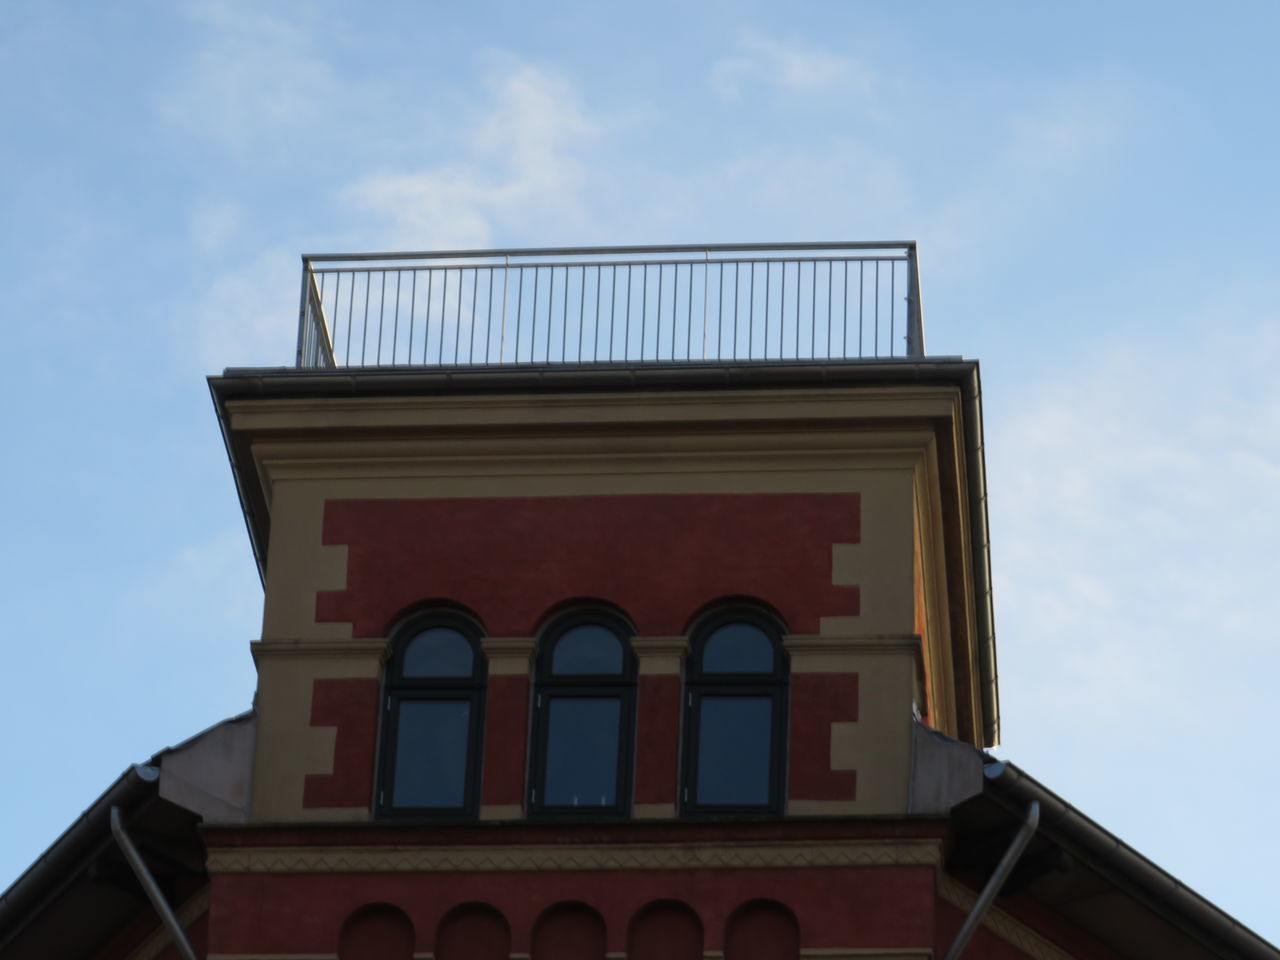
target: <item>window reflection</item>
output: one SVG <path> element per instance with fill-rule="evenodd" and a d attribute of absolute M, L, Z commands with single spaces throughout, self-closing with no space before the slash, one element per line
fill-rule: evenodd
<path fill-rule="evenodd" d="M 419 617 L 393 638 L 391 658 L 388 663 L 383 710 L 381 762 L 376 806 L 381 816 L 444 817 L 472 817 L 477 811 L 485 664 L 479 649 L 479 628 L 466 618 L 448 612 Z"/>
<path fill-rule="evenodd" d="M 444 627 L 436 627 L 421 632 L 409 642 L 404 654 L 403 673 L 405 677 L 469 677 L 473 672 L 475 655 L 470 641 L 459 631 Z"/>
<path fill-rule="evenodd" d="M 530 811 L 535 815 L 590 816 L 625 814 L 629 806 L 634 712 L 634 662 L 628 641 L 634 629 L 625 621 L 609 612 L 579 611 L 557 620 L 542 634 L 537 666 L 534 743 L 530 784 Z"/>
<path fill-rule="evenodd" d="M 780 623 L 753 610 L 732 610 L 711 617 L 694 631 L 687 681 L 682 803 L 685 814 L 781 813 L 784 805 L 783 785 L 787 698 L 787 672 Z"/>

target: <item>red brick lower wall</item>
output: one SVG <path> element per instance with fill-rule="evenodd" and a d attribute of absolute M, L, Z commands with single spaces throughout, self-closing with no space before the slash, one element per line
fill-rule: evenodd
<path fill-rule="evenodd" d="M 723 950 L 725 927 L 732 913 L 745 904 L 760 899 L 779 901 L 795 915 L 804 948 L 931 946 L 935 935 L 933 867 L 869 867 L 855 868 L 599 872 L 376 874 L 230 874 L 214 876 L 209 952 L 230 954 L 335 953 L 344 921 L 367 904 L 387 903 L 403 911 L 413 925 L 416 952 L 434 951 L 441 918 L 461 904 L 480 902 L 493 906 L 510 925 L 512 952 L 529 953 L 533 930 L 543 912 L 562 902 L 582 903 L 599 913 L 605 924 L 607 950 L 625 952 L 631 919 L 655 900 L 677 900 L 691 907 L 703 926 L 706 950 Z"/>

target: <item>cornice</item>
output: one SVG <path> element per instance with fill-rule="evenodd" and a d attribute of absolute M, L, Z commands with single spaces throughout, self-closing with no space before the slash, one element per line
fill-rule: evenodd
<path fill-rule="evenodd" d="M 256 663 L 261 658 L 302 654 L 335 658 L 383 658 L 388 648 L 387 638 L 367 638 L 319 639 L 309 638 L 287 639 L 272 638 L 255 641 L 250 644 L 250 649 Z"/>
<path fill-rule="evenodd" d="M 209 851 L 209 873 L 346 873 L 599 871 L 810 868 L 815 867 L 937 866 L 942 862 L 941 841 L 929 840 L 826 843 L 769 843 L 721 845 L 662 844 L 658 845 L 574 845 L 435 847 L 314 847 L 224 848 Z"/>
<path fill-rule="evenodd" d="M 826 636 L 822 635 L 788 635 L 783 638 L 784 647 L 791 653 L 816 653 L 825 654 L 836 653 L 867 654 L 885 653 L 889 654 L 918 653 L 922 642 L 919 635 Z"/>

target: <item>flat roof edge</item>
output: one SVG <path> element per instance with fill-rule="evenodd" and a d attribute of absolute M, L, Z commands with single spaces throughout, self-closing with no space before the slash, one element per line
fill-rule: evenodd
<path fill-rule="evenodd" d="M 400 367 L 305 369 L 291 367 L 231 368 L 208 378 L 215 397 L 392 395 L 406 393 L 540 392 L 624 389 L 759 388 L 797 386 L 812 383 L 917 382 L 955 382 L 972 377 L 978 362 L 957 357 L 875 359 L 844 361 L 802 361 L 602 363 L 489 366 Z"/>

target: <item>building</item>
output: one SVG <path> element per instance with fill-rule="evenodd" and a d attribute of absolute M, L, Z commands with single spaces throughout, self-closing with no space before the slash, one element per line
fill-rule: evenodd
<path fill-rule="evenodd" d="M 266 594 L 254 709 L 128 770 L 0 899 L 0 956 L 146 960 L 183 955 L 155 911 L 169 905 L 196 955 L 212 958 L 650 958 L 950 960 L 960 942 L 969 958 L 1280 958 L 1280 953 L 1108 833 L 1023 771 L 982 752 L 1000 736 L 977 362 L 926 355 L 914 244 L 816 244 L 792 246 L 541 250 L 305 258 L 295 367 L 227 371 L 209 381 Z"/>

